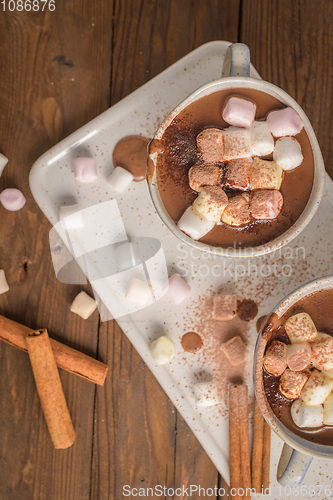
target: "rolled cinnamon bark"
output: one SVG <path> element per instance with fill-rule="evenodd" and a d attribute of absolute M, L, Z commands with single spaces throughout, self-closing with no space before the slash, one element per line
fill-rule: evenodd
<path fill-rule="evenodd" d="M 75 439 L 75 433 L 63 391 L 57 366 L 56 364 L 47 330 L 40 330 L 29 333 L 25 338 L 33 372 L 41 404 L 54 447 L 57 449 L 65 449 L 72 445 Z"/>
<path fill-rule="evenodd" d="M 248 400 L 248 389 L 246 385 L 237 385 L 238 399 L 239 426 L 240 440 L 241 462 L 242 485 L 244 492 L 243 499 L 251 499 L 251 472 L 250 455 L 249 432 L 249 423 Z"/>
<path fill-rule="evenodd" d="M 269 489 L 270 479 L 270 465 L 271 443 L 271 430 L 269 426 L 266 421 L 264 423 L 263 442 L 262 468 L 262 486 L 263 490 Z"/>
<path fill-rule="evenodd" d="M 230 487 L 232 491 L 232 498 L 235 500 L 242 500 L 242 496 L 238 495 L 242 487 L 241 466 L 241 450 L 240 439 L 239 424 L 238 417 L 239 419 L 238 400 L 238 392 L 237 385 L 230 385 L 229 388 L 229 458 L 230 480 Z"/>
<path fill-rule="evenodd" d="M 50 339 L 52 350 L 58 367 L 86 379 L 99 385 L 104 385 L 105 380 L 108 369 L 107 365 L 70 347 L 55 340 Z M 25 337 L 32 331 L 29 328 L 6 318 L 0 315 L 0 339 L 15 347 L 27 352 L 27 347 Z"/>
<path fill-rule="evenodd" d="M 251 465 L 252 471 L 252 487 L 257 493 L 261 493 L 262 479 L 262 467 L 263 445 L 263 441 L 264 419 L 261 413 L 256 398 L 254 404 L 253 431 L 252 456 L 252 461 Z"/>

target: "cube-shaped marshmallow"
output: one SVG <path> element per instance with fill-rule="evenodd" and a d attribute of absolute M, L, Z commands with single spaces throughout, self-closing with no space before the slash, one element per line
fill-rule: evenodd
<path fill-rule="evenodd" d="M 254 219 L 261 220 L 271 220 L 277 218 L 281 211 L 283 206 L 283 197 L 280 191 L 272 189 L 264 190 L 266 189 L 259 189 L 251 192 L 250 201 L 250 205 L 251 213 Z"/>
<path fill-rule="evenodd" d="M 220 321 L 229 321 L 235 317 L 237 312 L 237 295 L 222 295 L 214 298 L 214 302 L 213 319 Z"/>
<path fill-rule="evenodd" d="M 244 363 L 248 356 L 248 350 L 245 346 L 240 336 L 235 336 L 227 342 L 222 346 L 222 351 L 228 359 L 232 366 L 236 366 L 242 363 Z"/>
<path fill-rule="evenodd" d="M 204 186 L 200 191 L 198 196 L 193 203 L 193 207 L 200 214 L 208 220 L 214 222 L 221 222 L 221 216 L 228 203 L 228 198 L 226 194 L 221 187 L 217 186 Z"/>
<path fill-rule="evenodd" d="M 194 392 L 196 405 L 204 407 L 214 406 L 218 404 L 219 402 L 217 385 L 213 382 L 202 382 L 194 385 Z"/>
<path fill-rule="evenodd" d="M 280 378 L 279 385 L 279 389 L 282 395 L 283 395 L 288 399 L 294 399 L 298 398 L 301 394 L 302 390 L 306 383 L 309 377 L 309 373 L 301 372 L 297 372 L 290 370 L 288 367 L 283 373 Z"/>
<path fill-rule="evenodd" d="M 203 161 L 210 163 L 219 163 L 224 161 L 224 149 L 223 132 L 221 129 L 213 128 L 208 128 L 199 133 L 196 139 L 197 145 L 202 157 Z"/>
<path fill-rule="evenodd" d="M 0 178 L 2 174 L 4 169 L 8 162 L 8 158 L 7 158 L 2 154 L 0 152 Z"/>
<path fill-rule="evenodd" d="M 253 153 L 252 154 L 251 141 L 251 135 L 248 129 L 233 127 L 232 126 L 223 130 L 224 140 L 224 157 L 225 161 L 241 158 L 251 157 Z"/>
<path fill-rule="evenodd" d="M 300 397 L 292 403 L 291 408 L 291 416 L 296 426 L 303 428 L 317 428 L 323 426 L 324 414 L 324 409 L 322 405 L 313 406 L 309 406 L 304 403 Z"/>
<path fill-rule="evenodd" d="M 0 269 L 0 295 L 5 293 L 9 291 L 9 287 L 7 282 L 4 270 Z"/>
<path fill-rule="evenodd" d="M 267 372 L 275 376 L 281 376 L 287 367 L 286 353 L 287 347 L 285 343 L 275 340 L 273 340 L 269 345 L 265 352 L 264 361 L 264 366 Z"/>
<path fill-rule="evenodd" d="M 85 320 L 89 318 L 94 311 L 96 310 L 97 306 L 97 301 L 92 298 L 85 292 L 81 291 L 75 298 L 70 307 L 70 311 L 78 315 Z"/>
<path fill-rule="evenodd" d="M 324 408 L 323 421 L 324 425 L 328 425 L 332 426 L 333 424 L 333 393 L 329 394 L 329 395 L 324 403 Z"/>
<path fill-rule="evenodd" d="M 279 165 L 274 161 L 263 160 L 257 157 L 255 157 L 252 164 L 250 180 L 250 184 L 251 190 L 262 189 L 273 189 L 278 190 L 280 189 L 283 177 L 283 171 L 280 165 Z"/>
<path fill-rule="evenodd" d="M 312 360 L 314 366 L 319 370 L 328 371 L 333 369 L 333 336 L 323 333 L 318 333 L 314 340 L 311 342 Z"/>
<path fill-rule="evenodd" d="M 4 208 L 9 211 L 17 211 L 22 209 L 26 202 L 26 199 L 21 191 L 15 188 L 7 188 L 1 192 L 0 197 L 0 201 Z"/>
<path fill-rule="evenodd" d="M 226 165 L 224 177 L 223 182 L 224 186 L 230 189 L 234 189 L 246 191 L 249 187 L 250 175 L 252 162 L 252 158 L 242 158 L 228 161 Z"/>
<path fill-rule="evenodd" d="M 136 278 L 133 278 L 129 283 L 126 289 L 125 298 L 131 302 L 135 303 L 139 305 L 144 306 L 152 297 L 149 284 L 143 281 Z"/>
<path fill-rule="evenodd" d="M 298 342 L 300 343 L 289 344 L 286 349 L 286 356 L 288 367 L 293 371 L 301 371 L 306 370 L 309 366 L 312 359 L 312 354 L 310 344 L 306 342 Z"/>
<path fill-rule="evenodd" d="M 216 186 L 220 184 L 221 176 L 222 171 L 220 165 L 205 163 L 201 163 L 192 166 L 189 171 L 189 185 L 193 190 L 198 192 L 202 187 L 211 185 L 212 186 Z"/>
<path fill-rule="evenodd" d="M 80 157 L 72 159 L 72 163 L 74 168 L 74 174 L 75 178 L 78 182 L 87 183 L 93 182 L 98 176 L 97 172 L 95 159 L 90 157 Z"/>
<path fill-rule="evenodd" d="M 303 156 L 300 144 L 295 138 L 291 137 L 283 137 L 277 140 L 274 151 L 273 156 L 274 161 L 284 169 L 282 170 L 289 171 L 296 169 L 303 161 Z"/>
<path fill-rule="evenodd" d="M 175 273 L 168 280 L 168 289 L 167 293 L 168 297 L 172 300 L 175 305 L 181 304 L 186 298 L 189 294 L 192 288 L 184 280 L 179 274 Z"/>
<path fill-rule="evenodd" d="M 267 117 L 267 123 L 269 127 L 270 131 L 274 137 L 293 136 L 297 134 L 301 131 L 303 127 L 303 123 L 297 112 L 291 107 L 288 107 L 283 109 L 275 111 L 270 112 Z"/>
<path fill-rule="evenodd" d="M 269 129 L 268 125 L 266 121 L 255 121 L 248 129 L 251 135 L 251 144 L 253 155 L 258 156 L 264 156 L 268 155 L 272 153 L 274 149 L 274 139 Z"/>
<path fill-rule="evenodd" d="M 246 99 L 234 96 L 228 98 L 228 99 L 222 110 L 222 118 L 229 124 L 236 127 L 249 127 L 253 122 L 255 118 L 256 110 L 256 105 L 253 101 Z"/>
<path fill-rule="evenodd" d="M 229 202 L 222 215 L 221 220 L 226 224 L 237 227 L 248 223 L 251 221 L 251 217 L 249 201 L 249 195 L 246 193 L 242 193 L 229 198 Z"/>
<path fill-rule="evenodd" d="M 284 326 L 287 334 L 291 342 L 292 343 L 306 341 L 313 341 L 316 337 L 318 332 L 314 323 L 308 313 L 302 312 L 294 315 L 288 318 Z"/>
<path fill-rule="evenodd" d="M 161 336 L 150 344 L 150 351 L 153 358 L 157 365 L 161 365 L 166 364 L 174 358 L 176 351 L 174 342 L 169 338 L 165 336 Z"/>
<path fill-rule="evenodd" d="M 186 210 L 178 222 L 178 228 L 185 233 L 194 240 L 198 240 L 204 236 L 210 231 L 212 230 L 215 225 L 214 221 L 210 221 L 204 217 L 191 206 L 186 209 Z"/>
<path fill-rule="evenodd" d="M 311 373 L 309 378 L 303 388 L 300 396 L 304 403 L 310 406 L 314 406 L 322 404 L 325 402 L 333 387 L 333 381 L 324 372 L 320 372 L 316 370 Z"/>
<path fill-rule="evenodd" d="M 82 228 L 84 225 L 83 219 L 81 211 L 81 208 L 79 204 L 74 204 L 72 205 L 60 206 L 59 211 L 59 220 L 63 222 L 67 230 L 70 230 L 78 228 Z"/>
<path fill-rule="evenodd" d="M 133 181 L 134 177 L 132 173 L 121 167 L 117 166 L 115 169 L 108 178 L 107 181 L 110 186 L 116 191 L 120 193 L 124 191 L 130 184 Z"/>

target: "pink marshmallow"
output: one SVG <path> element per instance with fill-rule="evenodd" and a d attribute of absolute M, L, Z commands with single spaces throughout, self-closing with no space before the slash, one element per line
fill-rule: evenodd
<path fill-rule="evenodd" d="M 294 136 L 300 132 L 303 127 L 303 123 L 300 117 L 296 111 L 292 107 L 288 107 L 283 109 L 275 111 L 270 112 L 267 117 L 267 123 L 270 131 L 274 137 Z"/>
<path fill-rule="evenodd" d="M 96 164 L 95 159 L 88 157 L 80 157 L 73 159 L 72 163 L 73 163 L 75 179 L 76 180 L 83 183 L 88 183 L 92 182 L 97 179 L 98 176 L 96 168 Z"/>
<path fill-rule="evenodd" d="M 165 286 L 166 287 L 168 283 L 168 289 L 167 294 L 171 299 L 175 305 L 181 304 L 186 298 L 190 292 L 191 288 L 182 278 L 179 274 L 175 273 L 169 279 Z"/>
<path fill-rule="evenodd" d="M 279 190 L 271 190 L 260 189 L 252 191 L 250 204 L 252 216 L 258 220 L 270 220 L 274 219 L 278 216 L 282 209 L 283 205 L 283 197 Z"/>
<path fill-rule="evenodd" d="M 222 118 L 229 124 L 233 126 L 240 127 L 247 127 L 251 125 L 254 121 L 256 112 L 256 104 L 252 101 L 237 97 L 230 97 L 224 107 L 222 113 Z"/>
<path fill-rule="evenodd" d="M 9 211 L 17 211 L 22 209 L 26 202 L 26 199 L 21 191 L 15 188 L 10 188 L 3 190 L 0 195 L 0 201 L 4 208 Z"/>

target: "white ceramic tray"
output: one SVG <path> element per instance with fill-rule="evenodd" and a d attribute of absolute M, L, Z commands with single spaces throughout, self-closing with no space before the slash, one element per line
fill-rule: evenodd
<path fill-rule="evenodd" d="M 202 366 L 202 360 L 195 361 L 195 355 L 185 354 L 180 344 L 180 339 L 184 332 L 191 330 L 191 318 L 195 321 L 198 302 L 202 301 L 202 296 L 222 288 L 235 290 L 241 297 L 254 298 L 259 305 L 259 317 L 268 313 L 287 294 L 300 285 L 312 279 L 333 273 L 333 252 L 331 242 L 333 231 L 333 184 L 327 175 L 325 194 L 316 216 L 303 233 L 287 248 L 265 257 L 233 260 L 215 257 L 208 260 L 206 254 L 191 251 L 166 229 L 154 211 L 145 182 L 133 183 L 125 193 L 118 195 L 105 182 L 112 171 L 112 151 L 119 139 L 130 134 L 140 134 L 151 138 L 162 120 L 176 105 L 201 85 L 220 78 L 224 54 L 229 42 L 215 41 L 199 47 L 146 84 L 48 151 L 34 165 L 30 174 L 30 187 L 36 201 L 52 225 L 57 224 L 59 205 L 77 202 L 83 209 L 115 199 L 124 225 L 122 231 L 130 237 L 155 237 L 162 243 L 168 272 L 188 272 L 186 279 L 192 287 L 190 298 L 176 308 L 166 296 L 139 311 L 116 320 L 184 418 L 224 478 L 229 481 L 228 458 L 228 423 L 224 412 L 217 407 L 202 409 L 195 407 L 192 387 L 199 372 L 210 373 L 211 366 Z M 161 366 L 155 365 L 149 353 L 149 342 L 165 332 L 175 341 L 178 354 L 170 364 Z M 89 185 L 76 183 L 70 162 L 75 156 L 89 154 L 97 160 L 99 179 Z M 305 486 L 316 485 L 317 499 L 326 497 L 318 491 L 321 485 L 333 485 L 333 471 L 329 463 L 315 458 L 304 482 Z M 283 443 L 274 435 L 272 439 L 272 464 L 271 471 L 272 497 L 288 498 L 276 483 L 276 467 Z M 257 334 L 255 320 L 249 323 L 248 346 L 251 352 L 244 376 L 252 393 L 252 356 Z M 109 286 L 98 290 L 101 300 L 108 305 L 116 298 Z M 94 249 L 105 244 L 105 235 L 99 234 Z M 260 78 L 258 73 L 251 67 L 251 76 Z M 305 494 L 302 498 L 311 498 L 310 494 Z M 191 265 L 195 272 L 190 275 Z"/>

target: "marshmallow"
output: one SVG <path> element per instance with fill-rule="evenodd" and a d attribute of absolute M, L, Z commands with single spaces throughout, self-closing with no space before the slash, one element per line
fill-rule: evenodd
<path fill-rule="evenodd" d="M 273 154 L 273 159 L 277 164 L 281 166 L 284 171 L 290 171 L 294 169 L 300 165 L 303 161 L 303 157 L 301 147 L 297 140 L 292 137 L 284 137 L 277 140 Z"/>
<path fill-rule="evenodd" d="M 253 122 L 255 118 L 256 110 L 256 104 L 249 100 L 243 98 L 235 97 L 229 97 L 222 111 L 222 118 L 229 124 L 236 127 L 246 127 L 250 126 Z"/>
<path fill-rule="evenodd" d="M 270 132 L 268 125 L 266 121 L 255 121 L 248 129 L 251 135 L 251 144 L 253 155 L 258 156 L 266 156 L 272 153 L 274 149 L 274 139 Z"/>
<path fill-rule="evenodd" d="M 287 367 L 286 354 L 287 345 L 282 342 L 275 340 L 273 340 L 270 344 L 266 350 L 264 358 L 264 367 L 267 372 L 275 376 L 281 376 Z"/>
<path fill-rule="evenodd" d="M 234 127 L 229 127 L 223 130 L 224 142 L 224 160 L 229 160 L 241 158 L 251 157 L 253 153 L 252 154 L 251 141 L 251 137 L 250 132 L 246 129 Z"/>
<path fill-rule="evenodd" d="M 301 131 L 303 127 L 303 123 L 297 112 L 291 107 L 288 107 L 283 109 L 275 111 L 270 112 L 267 117 L 267 123 L 271 133 L 276 137 L 293 136 L 297 134 Z"/>
<path fill-rule="evenodd" d="M 128 171 L 121 167 L 117 166 L 108 178 L 107 183 L 116 191 L 120 193 L 124 191 L 130 184 L 133 181 L 134 177 L 132 173 Z"/>
<path fill-rule="evenodd" d="M 292 316 L 285 322 L 285 329 L 288 336 L 292 344 L 293 343 L 305 341 L 310 341 L 314 340 L 317 335 L 317 330 L 311 318 L 308 314 L 303 312 L 304 313 L 299 313 Z"/>
<path fill-rule="evenodd" d="M 157 365 L 162 365 L 167 363 L 173 359 L 176 351 L 174 342 L 169 338 L 165 336 L 161 336 L 150 344 L 150 351 L 152 356 Z"/>
<path fill-rule="evenodd" d="M 249 202 L 249 196 L 246 192 L 242 194 L 238 194 L 230 198 L 228 205 L 224 211 L 222 215 L 222 222 L 232 226 L 240 226 L 245 224 L 251 221 L 250 209 Z"/>
<path fill-rule="evenodd" d="M 331 370 L 326 370 L 323 372 L 333 380 L 333 369 L 329 369 Z"/>
<path fill-rule="evenodd" d="M 326 425 L 333 425 L 333 394 L 331 393 L 330 393 L 325 402 L 324 405 L 323 423 Z"/>
<path fill-rule="evenodd" d="M 143 306 L 147 303 L 150 298 L 151 300 L 151 293 L 150 288 L 148 283 L 143 281 L 136 278 L 133 278 L 129 283 L 126 289 L 125 298 L 129 301 L 137 304 Z"/>
<path fill-rule="evenodd" d="M 237 308 L 237 295 L 224 295 L 222 296 L 218 296 L 214 298 L 214 307 L 213 316 L 215 320 L 222 321 L 229 321 L 236 316 Z"/>
<path fill-rule="evenodd" d="M 198 240 L 207 234 L 216 224 L 202 216 L 191 206 L 186 209 L 186 210 L 178 222 L 178 228 L 189 236 L 194 240 Z"/>
<path fill-rule="evenodd" d="M 0 152 L 0 178 L 2 174 L 4 169 L 8 162 L 8 158 L 7 158 L 2 154 Z"/>
<path fill-rule="evenodd" d="M 4 270 L 1 270 L 0 268 L 0 295 L 5 293 L 9 291 L 9 287 L 7 282 Z"/>
<path fill-rule="evenodd" d="M 185 282 L 179 274 L 175 273 L 168 280 L 168 289 L 167 294 L 175 305 L 179 305 L 184 301 L 191 291 L 191 287 Z"/>
<path fill-rule="evenodd" d="M 315 339 L 311 342 L 312 358 L 313 365 L 320 370 L 325 371 L 333 369 L 333 337 L 327 334 L 322 333 L 318 333 Z"/>
<path fill-rule="evenodd" d="M 26 202 L 26 199 L 21 191 L 15 188 L 10 188 L 3 190 L 0 195 L 0 201 L 4 208 L 9 211 L 17 211 L 22 209 Z"/>
<path fill-rule="evenodd" d="M 221 187 L 217 186 L 204 186 L 200 191 L 198 196 L 193 203 L 193 208 L 200 214 L 208 220 L 214 222 L 220 222 L 222 214 L 228 203 L 228 198 L 226 194 Z"/>
<path fill-rule="evenodd" d="M 61 206 L 59 209 L 59 220 L 63 222 L 67 230 L 70 230 L 78 228 L 83 228 L 84 224 L 81 211 L 81 208 L 79 204 L 74 204 L 67 206 Z"/>
<path fill-rule="evenodd" d="M 208 407 L 217 405 L 219 402 L 218 396 L 218 392 L 216 384 L 212 382 L 202 382 L 194 385 L 195 402 L 197 406 Z"/>
<path fill-rule="evenodd" d="M 286 351 L 286 355 L 288 367 L 293 371 L 302 371 L 309 367 L 312 358 L 312 354 L 310 345 L 306 342 L 300 342 L 288 345 Z"/>
<path fill-rule="evenodd" d="M 199 133 L 196 139 L 197 145 L 202 157 L 205 162 L 212 163 L 218 163 L 223 162 L 224 158 L 224 148 L 223 131 L 219 129 L 215 128 L 208 128 Z"/>
<path fill-rule="evenodd" d="M 210 185 L 214 186 L 218 185 L 221 177 L 221 167 L 217 165 L 213 164 L 196 164 L 191 167 L 189 171 L 189 184 L 192 189 L 197 192 L 204 186 Z"/>
<path fill-rule="evenodd" d="M 282 395 L 289 399 L 294 399 L 298 398 L 301 394 L 303 388 L 307 381 L 309 377 L 309 373 L 291 371 L 288 367 L 283 373 L 280 378 L 279 389 Z"/>
<path fill-rule="evenodd" d="M 251 171 L 250 184 L 251 190 L 262 189 L 272 189 L 279 190 L 281 186 L 283 175 L 283 171 L 281 166 L 274 161 L 263 160 L 255 156 L 252 166 Z"/>
<path fill-rule="evenodd" d="M 307 427 L 308 428 L 321 427 L 323 424 L 324 410 L 322 405 L 310 406 L 306 405 L 302 400 L 303 399 L 298 398 L 292 403 L 291 408 L 291 416 L 295 425 L 301 428 Z"/>
<path fill-rule="evenodd" d="M 251 166 L 252 164 L 252 158 L 245 158 L 241 159 L 237 159 L 229 161 L 226 165 L 224 179 L 224 184 L 227 188 L 240 190 L 245 191 L 247 190 L 249 186 Z"/>
<path fill-rule="evenodd" d="M 240 336 L 235 336 L 226 343 L 222 345 L 222 351 L 228 359 L 231 365 L 234 366 L 244 363 L 249 354 L 248 350 L 245 346 Z"/>
<path fill-rule="evenodd" d="M 81 291 L 75 298 L 70 307 L 70 311 L 78 315 L 85 320 L 89 318 L 94 311 L 96 310 L 97 306 L 97 302 L 83 291 Z"/>
<path fill-rule="evenodd" d="M 303 402 L 309 406 L 314 406 L 319 405 L 324 403 L 331 391 L 333 387 L 333 381 L 324 373 L 316 370 L 311 373 L 310 377 L 304 386 L 300 395 Z"/>
<path fill-rule="evenodd" d="M 74 172 L 75 180 L 84 183 L 89 183 L 94 181 L 98 178 L 96 167 L 96 163 L 94 158 L 86 157 L 79 157 L 72 160 L 72 163 L 74 168 Z"/>
<path fill-rule="evenodd" d="M 277 218 L 281 211 L 283 206 L 283 197 L 280 191 L 272 189 L 267 190 L 263 189 L 259 189 L 251 192 L 250 207 L 251 213 L 254 219 L 261 220 L 271 220 Z"/>

